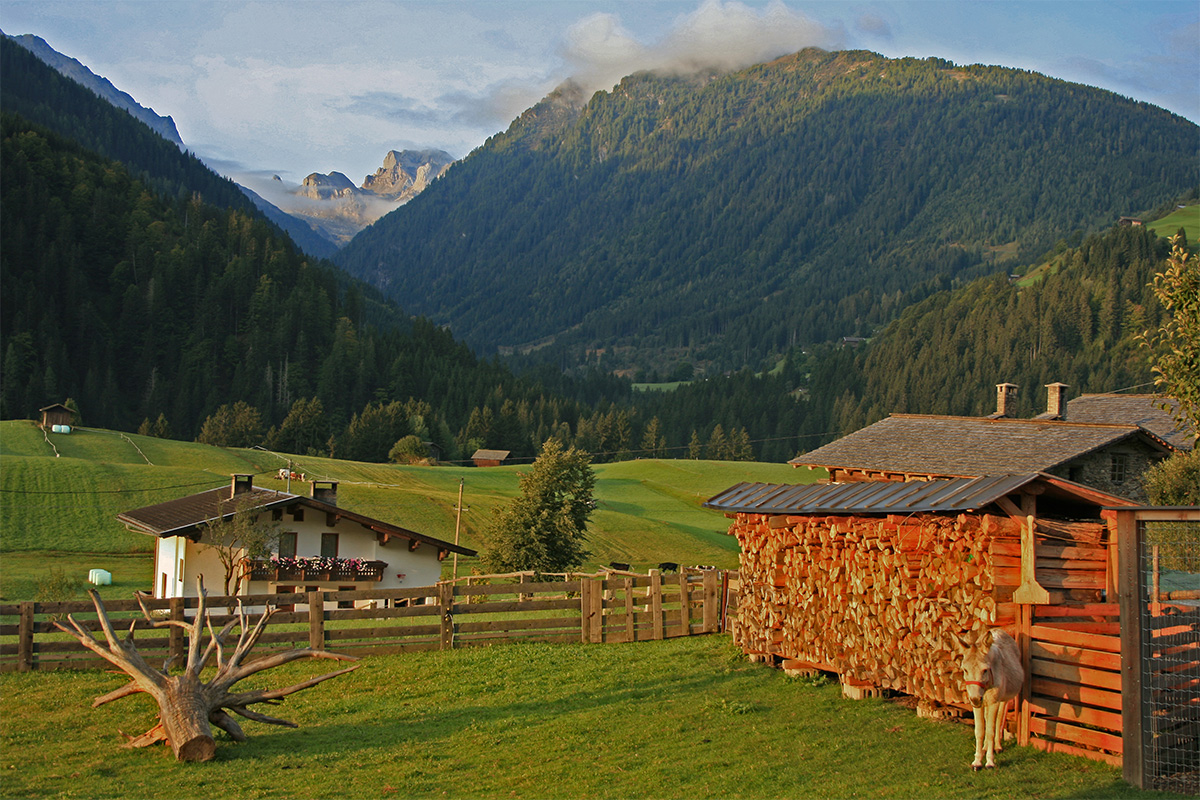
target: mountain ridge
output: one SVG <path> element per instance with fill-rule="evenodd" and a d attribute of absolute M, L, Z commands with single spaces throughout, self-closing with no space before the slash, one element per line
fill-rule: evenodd
<path fill-rule="evenodd" d="M 956 280 L 973 278 L 1037 254 L 1074 230 L 1091 230 L 1158 204 L 1196 182 L 1195 125 L 1160 109 L 1098 90 L 1007 67 L 958 66 L 941 59 L 890 59 L 864 51 L 805 51 L 735 73 L 680 76 L 633 75 L 577 107 L 566 86 L 520 116 L 411 204 L 373 224 L 338 254 L 337 263 L 453 330 L 484 353 L 536 343 L 546 360 L 575 365 L 604 350 L 613 368 L 665 368 L 682 358 L 705 364 L 710 372 L 767 364 L 790 346 L 871 333 L 902 307 Z"/>

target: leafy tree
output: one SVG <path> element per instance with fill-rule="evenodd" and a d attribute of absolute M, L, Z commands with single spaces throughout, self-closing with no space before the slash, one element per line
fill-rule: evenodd
<path fill-rule="evenodd" d="M 666 453 L 666 439 L 662 432 L 659 418 L 655 415 L 647 424 L 644 430 L 641 445 L 642 454 L 650 458 L 663 458 Z"/>
<path fill-rule="evenodd" d="M 389 461 L 400 464 L 414 464 L 426 462 L 429 458 L 429 449 L 418 436 L 411 434 L 399 439 L 389 451 Z"/>
<path fill-rule="evenodd" d="M 580 565 L 589 554 L 585 547 L 586 527 L 595 506 L 593 496 L 595 476 L 589 455 L 575 448 L 565 449 L 553 438 L 546 441 L 529 471 L 519 476 L 520 495 L 493 517 L 487 531 L 489 544 L 483 555 L 488 568 L 499 572 L 534 570 L 545 572 L 567 571 Z"/>
<path fill-rule="evenodd" d="M 693 428 L 687 451 L 689 459 L 697 460 L 700 459 L 703 453 L 703 445 L 696 430 Z"/>
<path fill-rule="evenodd" d="M 320 399 L 315 397 L 310 399 L 302 398 L 294 402 L 289 412 L 278 429 L 272 429 L 267 436 L 267 445 L 270 449 L 297 454 L 320 454 L 329 436 L 328 422 Z"/>
<path fill-rule="evenodd" d="M 1148 469 L 1143 475 L 1142 482 L 1150 502 L 1155 505 L 1172 506 L 1200 505 L 1200 450 L 1194 449 L 1190 451 L 1179 451 Z"/>
<path fill-rule="evenodd" d="M 261 442 L 263 438 L 263 427 L 259 410 L 244 401 L 239 401 L 232 405 L 226 404 L 222 405 L 204 421 L 197 439 L 201 443 L 224 447 L 251 447 Z"/>
<path fill-rule="evenodd" d="M 279 538 L 278 524 L 261 520 L 251 501 L 242 499 L 226 501 L 231 507 L 222 510 L 228 517 L 223 516 L 207 526 L 201 538 L 201 544 L 216 551 L 224 572 L 223 586 L 227 597 L 237 594 L 243 579 L 249 574 L 251 561 L 270 555 Z"/>
<path fill-rule="evenodd" d="M 1200 256 L 1189 252 L 1181 237 L 1172 237 L 1172 249 L 1165 269 L 1154 276 L 1151 287 L 1169 315 L 1157 331 L 1145 331 L 1141 340 L 1152 349 L 1151 361 L 1155 384 L 1166 396 L 1175 400 L 1174 413 L 1177 420 L 1195 436 L 1200 436 Z"/>

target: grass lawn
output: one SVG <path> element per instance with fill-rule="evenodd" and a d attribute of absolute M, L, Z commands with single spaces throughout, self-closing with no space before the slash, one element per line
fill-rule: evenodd
<path fill-rule="evenodd" d="M 974 736 L 968 725 L 923 720 L 893 700 L 844 701 L 836 684 L 786 678 L 781 672 L 746 662 L 723 635 L 623 645 L 522 645 L 368 658 L 356 672 L 291 697 L 271 714 L 300 723 L 297 731 L 245 721 L 249 741 L 238 745 L 218 734 L 217 760 L 206 764 L 177 764 L 166 747 L 127 751 L 117 730 L 137 735 L 154 724 L 154 706 L 142 695 L 91 710 L 91 699 L 120 686 L 124 678 L 100 672 L 4 674 L 0 682 L 7 709 L 0 739 L 1 797 L 407 798 L 698 798 L 993 798 L 1168 797 L 1133 789 L 1122 781 L 1119 769 L 1084 759 L 1009 746 L 995 771 L 970 772 Z M 268 672 L 240 688 L 280 686 L 323 672 L 323 665 L 311 661 Z"/>

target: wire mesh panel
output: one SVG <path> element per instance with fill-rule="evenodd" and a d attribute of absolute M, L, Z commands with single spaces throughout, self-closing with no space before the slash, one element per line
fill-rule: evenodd
<path fill-rule="evenodd" d="M 1141 611 L 1141 701 L 1144 781 L 1147 787 L 1200 795 L 1200 521 L 1142 521 L 1140 563 L 1144 600 Z"/>

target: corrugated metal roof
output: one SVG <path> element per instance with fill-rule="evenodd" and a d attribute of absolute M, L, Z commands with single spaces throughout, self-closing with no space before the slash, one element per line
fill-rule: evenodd
<path fill-rule="evenodd" d="M 729 512 L 800 515 L 823 514 L 878 514 L 928 512 L 957 512 L 977 510 L 1037 479 L 1037 474 L 902 482 L 880 481 L 797 485 L 783 484 L 741 483 L 715 496 L 702 505 L 708 508 Z"/>

